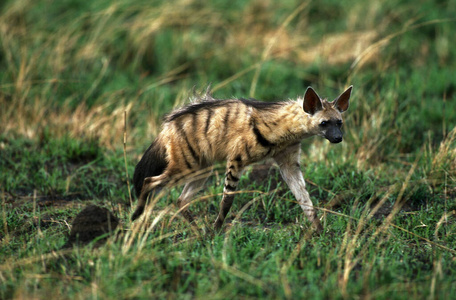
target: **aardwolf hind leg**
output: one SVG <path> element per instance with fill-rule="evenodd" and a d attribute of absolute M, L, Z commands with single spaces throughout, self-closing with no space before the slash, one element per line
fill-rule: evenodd
<path fill-rule="evenodd" d="M 186 218 L 189 223 L 193 222 L 193 217 L 186 206 L 194 195 L 200 191 L 207 179 L 210 175 L 210 173 L 205 177 L 201 178 L 194 181 L 189 182 L 185 185 L 181 194 L 177 201 L 178 206 L 181 210 L 181 214 Z"/>
<path fill-rule="evenodd" d="M 150 192 L 155 189 L 158 189 L 166 185 L 167 181 L 165 178 L 167 177 L 166 175 L 162 174 L 162 175 L 151 177 L 145 177 L 144 181 L 140 195 L 138 199 L 137 207 L 135 211 L 132 216 L 132 221 L 136 220 L 143 212 L 145 207 L 147 203 L 147 199 Z"/>
<path fill-rule="evenodd" d="M 316 232 L 320 233 L 323 229 L 323 228 L 317 216 L 308 192 L 307 192 L 304 179 L 300 167 L 299 160 L 301 148 L 300 147 L 300 143 L 289 147 L 275 157 L 274 158 L 279 166 L 282 177 L 285 181 L 294 195 L 308 219 L 312 224 Z"/>

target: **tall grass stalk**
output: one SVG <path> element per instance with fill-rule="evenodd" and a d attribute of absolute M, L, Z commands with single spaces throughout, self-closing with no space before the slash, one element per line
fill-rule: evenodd
<path fill-rule="evenodd" d="M 186 0 L 176 2 L 132 0 L 60 1 L 8 0 L 0 5 L 0 183 L 2 194 L 2 216 L 0 234 L 0 299 L 84 298 L 228 298 L 295 299 L 376 298 L 380 299 L 417 298 L 451 298 L 456 292 L 454 283 L 455 273 L 456 114 L 454 76 L 456 52 L 452 46 L 456 8 L 451 2 L 371 1 L 334 2 L 216 1 L 204 3 Z M 250 168 L 242 177 L 235 201 L 221 233 L 211 230 L 222 197 L 224 165 L 216 165 L 205 189 L 184 208 L 175 207 L 183 181 L 178 180 L 150 198 L 143 217 L 132 223 L 129 219 L 135 205 L 129 182 L 135 165 L 161 128 L 162 117 L 174 108 L 190 102 L 192 86 L 201 89 L 212 83 L 215 98 L 256 97 L 264 102 L 297 98 L 311 85 L 329 98 L 346 85 L 355 85 L 350 107 L 344 117 L 344 142 L 335 146 L 318 137 L 302 142 L 302 168 L 310 195 L 324 224 L 325 232 L 319 236 L 313 235 L 302 211 L 276 171 L 261 174 Z M 89 203 L 110 208 L 121 220 L 118 231 L 102 247 L 88 246 L 62 250 L 73 219 Z M 182 209 L 190 209 L 196 220 L 190 225 L 181 215 Z M 209 170 L 189 176 L 205 177 Z"/>

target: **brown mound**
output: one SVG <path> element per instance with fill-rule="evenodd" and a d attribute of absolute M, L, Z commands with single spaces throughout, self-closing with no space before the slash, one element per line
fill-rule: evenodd
<path fill-rule="evenodd" d="M 94 205 L 90 205 L 85 208 L 77 215 L 72 224 L 72 228 L 70 232 L 68 240 L 62 248 L 69 248 L 78 245 L 84 245 L 89 243 L 100 236 L 107 235 L 96 242 L 96 246 L 99 246 L 103 244 L 111 233 L 115 230 L 119 223 L 119 219 L 112 214 L 108 209 Z"/>

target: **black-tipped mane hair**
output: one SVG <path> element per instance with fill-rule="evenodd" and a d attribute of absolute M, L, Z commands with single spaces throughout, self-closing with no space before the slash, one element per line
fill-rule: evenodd
<path fill-rule="evenodd" d="M 215 108 L 226 105 L 227 103 L 231 103 L 239 101 L 248 106 L 260 110 L 267 110 L 276 108 L 284 102 L 266 102 L 258 101 L 254 99 L 246 99 L 240 98 L 242 99 L 220 100 L 217 99 L 213 100 L 208 100 L 198 103 L 191 104 L 186 106 L 171 113 L 165 116 L 165 122 L 170 122 L 184 115 L 189 114 L 195 114 L 204 109 L 210 109 Z"/>

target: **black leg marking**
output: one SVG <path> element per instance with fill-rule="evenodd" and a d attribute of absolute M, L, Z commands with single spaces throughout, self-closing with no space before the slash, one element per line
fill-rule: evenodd
<path fill-rule="evenodd" d="M 214 224 L 215 229 L 220 229 L 223 224 L 226 217 L 232 205 L 234 198 L 234 194 L 232 193 L 236 190 L 239 180 L 243 168 L 242 168 L 239 163 L 236 159 L 228 162 L 228 169 L 226 173 L 225 178 L 224 192 L 222 200 L 220 204 L 220 210 L 217 218 Z"/>
<path fill-rule="evenodd" d="M 229 172 L 226 174 L 227 179 L 231 181 L 238 182 L 239 180 L 239 178 L 233 175 L 232 175 L 231 171 L 227 171 Z"/>

